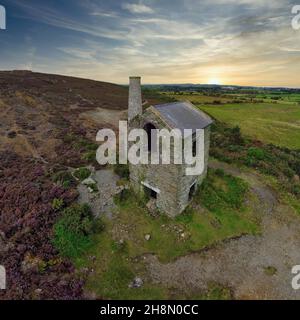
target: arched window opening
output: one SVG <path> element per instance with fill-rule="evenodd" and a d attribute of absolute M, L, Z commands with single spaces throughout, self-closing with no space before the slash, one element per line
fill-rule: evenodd
<path fill-rule="evenodd" d="M 197 142 L 196 139 L 193 143 L 192 150 L 193 157 L 195 157 L 197 154 Z"/>
<path fill-rule="evenodd" d="M 149 123 L 148 123 L 144 126 L 144 130 L 146 131 L 148 138 L 148 151 L 151 152 L 151 150 L 155 150 L 155 145 L 156 141 L 152 141 L 152 130 L 156 130 L 156 128 L 153 124 Z"/>

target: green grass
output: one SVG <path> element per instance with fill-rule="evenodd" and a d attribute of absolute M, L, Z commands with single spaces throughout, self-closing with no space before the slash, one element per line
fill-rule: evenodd
<path fill-rule="evenodd" d="M 235 236 L 247 233 L 254 233 L 258 230 L 255 222 L 251 218 L 251 213 L 243 204 L 245 195 L 248 189 L 245 183 L 239 179 L 226 175 L 220 177 L 211 172 L 207 180 L 203 185 L 195 201 L 207 208 L 204 212 L 199 212 L 198 208 L 188 208 L 185 213 L 174 220 L 163 216 L 154 219 L 150 215 L 145 213 L 145 209 L 137 204 L 132 195 L 122 203 L 120 213 L 114 224 L 126 224 L 131 231 L 131 235 L 132 241 L 128 241 L 128 248 L 130 256 L 136 256 L 148 252 L 156 254 L 161 261 L 167 262 L 185 254 L 189 252 L 197 251 L 218 241 Z M 145 241 L 144 238 L 147 233 L 151 235 L 151 241 Z"/>
<path fill-rule="evenodd" d="M 264 176 L 264 180 L 267 181 L 270 186 L 272 186 L 280 196 L 280 201 L 285 204 L 293 208 L 294 209 L 296 214 L 300 215 L 300 200 L 294 195 L 288 192 L 283 188 L 281 183 L 275 178 L 271 176 L 265 175 Z"/>
<path fill-rule="evenodd" d="M 267 102 L 274 101 L 274 99 L 280 102 L 281 104 L 282 102 L 289 103 L 299 103 L 300 101 L 300 94 L 296 93 L 285 93 L 279 92 L 281 93 L 276 93 L 262 94 L 264 93 L 258 94 L 255 96 L 258 98 L 263 99 Z"/>
<path fill-rule="evenodd" d="M 224 94 L 214 94 L 192 93 L 184 92 L 177 94 L 170 92 L 164 92 L 166 96 L 179 101 L 188 100 L 218 120 L 226 123 L 231 126 L 240 126 L 243 134 L 252 138 L 268 143 L 292 149 L 300 149 L 300 94 L 296 93 L 268 93 L 244 94 L 240 93 Z"/>
<path fill-rule="evenodd" d="M 93 242 L 92 235 L 94 231 L 99 231 L 98 225 L 96 220 L 94 220 L 90 209 L 87 205 L 73 205 L 63 211 L 61 216 L 55 224 L 54 227 L 54 234 L 53 243 L 60 253 L 63 256 L 74 259 L 81 256 L 92 246 Z"/>
<path fill-rule="evenodd" d="M 284 195 L 284 199 L 286 203 L 292 206 L 296 212 L 296 213 L 300 215 L 300 203 L 299 199 L 298 199 L 294 196 L 289 193 L 285 193 Z"/>
<path fill-rule="evenodd" d="M 220 285 L 216 283 L 212 283 L 208 286 L 208 290 L 203 294 L 198 297 L 194 297 L 195 299 L 200 300 L 232 300 L 232 294 L 230 289 L 226 287 Z"/>
<path fill-rule="evenodd" d="M 194 104 L 204 104 L 223 103 L 230 103 L 233 99 L 233 97 L 229 97 L 215 96 L 204 95 L 200 93 L 196 93 L 192 94 L 188 93 L 177 94 L 167 93 L 167 97 L 168 96 L 174 99 L 182 101 L 187 100 L 193 103 Z"/>
<path fill-rule="evenodd" d="M 262 103 L 260 104 L 229 104 L 218 106 L 213 105 L 209 106 L 201 105 L 200 109 L 206 112 L 218 120 L 233 126 L 239 125 L 243 134 L 255 139 L 268 143 L 272 143 L 283 147 L 287 147 L 291 149 L 300 149 L 300 106 L 292 104 L 272 104 Z"/>
<path fill-rule="evenodd" d="M 264 270 L 265 274 L 269 276 L 272 276 L 276 274 L 277 273 L 277 269 L 276 268 L 272 266 L 267 266 L 269 267 L 265 267 Z"/>
<path fill-rule="evenodd" d="M 245 234 L 255 234 L 260 230 L 253 209 L 244 205 L 245 196 L 249 197 L 247 185 L 243 181 L 224 174 L 220 172 L 211 172 L 209 177 L 197 196 L 196 203 L 181 216 L 174 220 L 162 215 L 155 218 L 149 214 L 143 205 L 143 201 L 137 201 L 136 197 L 129 192 L 118 201 L 119 210 L 114 219 L 105 221 L 105 230 L 94 238 L 94 244 L 85 255 L 75 258 L 76 266 L 81 267 L 89 265 L 96 271 L 89 277 L 86 288 L 101 297 L 115 299 L 142 299 L 193 298 L 193 293 L 189 297 L 171 289 L 149 283 L 143 257 L 147 253 L 155 254 L 161 262 L 167 262 L 186 254 L 197 251 L 223 240 Z M 141 288 L 135 289 L 127 287 L 135 276 L 140 276 L 145 282 Z M 210 293 L 218 298 L 226 296 L 227 292 L 217 289 Z M 96 257 L 95 262 L 91 262 L 88 257 L 92 255 Z M 151 238 L 148 242 L 144 239 L 146 234 L 150 234 Z M 206 298 L 204 292 L 202 298 Z"/>
<path fill-rule="evenodd" d="M 79 168 L 75 170 L 73 174 L 74 176 L 75 177 L 81 181 L 82 181 L 90 177 L 91 173 L 91 170 L 87 169 L 89 168 L 81 167 L 83 168 Z"/>
<path fill-rule="evenodd" d="M 64 204 L 64 200 L 62 199 L 55 198 L 54 200 L 53 198 L 52 204 L 52 208 L 57 211 L 61 210 L 63 208 Z"/>
<path fill-rule="evenodd" d="M 70 172 L 66 170 L 60 170 L 52 175 L 52 180 L 56 183 L 61 185 L 65 188 L 67 189 L 75 185 L 76 182 L 74 178 Z"/>
<path fill-rule="evenodd" d="M 244 181 L 240 179 L 224 173 L 222 170 L 216 170 L 213 175 L 210 171 L 208 177 L 201 187 L 196 201 L 202 203 L 206 208 L 212 212 L 218 212 L 230 209 L 239 209 L 243 208 L 244 195 L 248 190 L 248 185 Z"/>
<path fill-rule="evenodd" d="M 105 228 L 103 232 L 99 233 L 92 238 L 94 245 L 88 249 L 86 253 L 76 257 L 73 261 L 78 269 L 87 266 L 94 269 L 94 273 L 89 276 L 86 283 L 86 290 L 93 292 L 99 297 L 107 299 L 143 300 L 154 299 L 163 299 L 167 297 L 167 289 L 160 286 L 145 282 L 141 288 L 137 289 L 129 288 L 129 285 L 133 280 L 137 274 L 145 280 L 145 267 L 142 261 L 135 261 L 128 253 L 128 248 L 126 242 L 122 245 L 114 239 L 111 233 L 113 228 L 113 222 L 107 219 L 105 222 Z M 96 258 L 95 263 L 88 258 L 92 256 Z"/>

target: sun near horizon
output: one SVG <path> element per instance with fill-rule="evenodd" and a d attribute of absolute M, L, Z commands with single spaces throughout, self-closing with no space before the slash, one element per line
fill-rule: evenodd
<path fill-rule="evenodd" d="M 212 85 L 221 85 L 223 84 L 220 79 L 215 77 L 216 78 L 209 78 L 207 82 L 207 84 Z"/>

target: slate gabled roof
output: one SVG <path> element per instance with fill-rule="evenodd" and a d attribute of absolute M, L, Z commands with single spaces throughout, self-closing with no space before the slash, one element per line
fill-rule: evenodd
<path fill-rule="evenodd" d="M 205 113 L 197 108 L 189 102 L 176 102 L 174 103 L 170 103 L 158 105 L 154 105 L 153 108 L 158 111 L 164 121 L 172 128 L 178 128 L 183 132 L 184 129 L 192 129 L 193 131 L 197 129 L 203 129 L 207 127 L 213 123 L 213 120 Z"/>

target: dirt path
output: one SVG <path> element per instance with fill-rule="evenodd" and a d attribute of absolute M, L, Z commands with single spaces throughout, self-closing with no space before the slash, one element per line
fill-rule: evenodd
<path fill-rule="evenodd" d="M 212 161 L 210 166 L 214 168 L 223 168 L 226 172 L 244 179 L 250 184 L 252 191 L 258 195 L 261 203 L 260 207 L 262 218 L 262 236 L 246 236 L 228 241 L 213 248 L 182 257 L 172 263 L 164 264 L 160 263 L 155 256 L 150 255 L 146 257 L 150 278 L 156 283 L 190 293 L 206 289 L 210 283 L 215 282 L 231 288 L 235 299 L 300 299 L 300 291 L 293 290 L 291 286 L 292 275 L 291 270 L 292 266 L 300 264 L 300 219 L 291 208 L 279 203 L 275 192 L 261 181 L 259 176 L 254 173 L 243 172 L 237 168 L 221 163 Z M 275 274 L 269 276 L 264 269 L 268 267 L 273 267 L 277 270 Z"/>
<path fill-rule="evenodd" d="M 100 125 L 106 125 L 110 128 L 112 126 L 116 128 L 119 128 L 119 121 L 120 119 L 125 120 L 127 119 L 127 110 L 112 110 L 99 107 L 97 109 L 83 113 L 79 116 L 83 119 L 89 119 Z"/>

